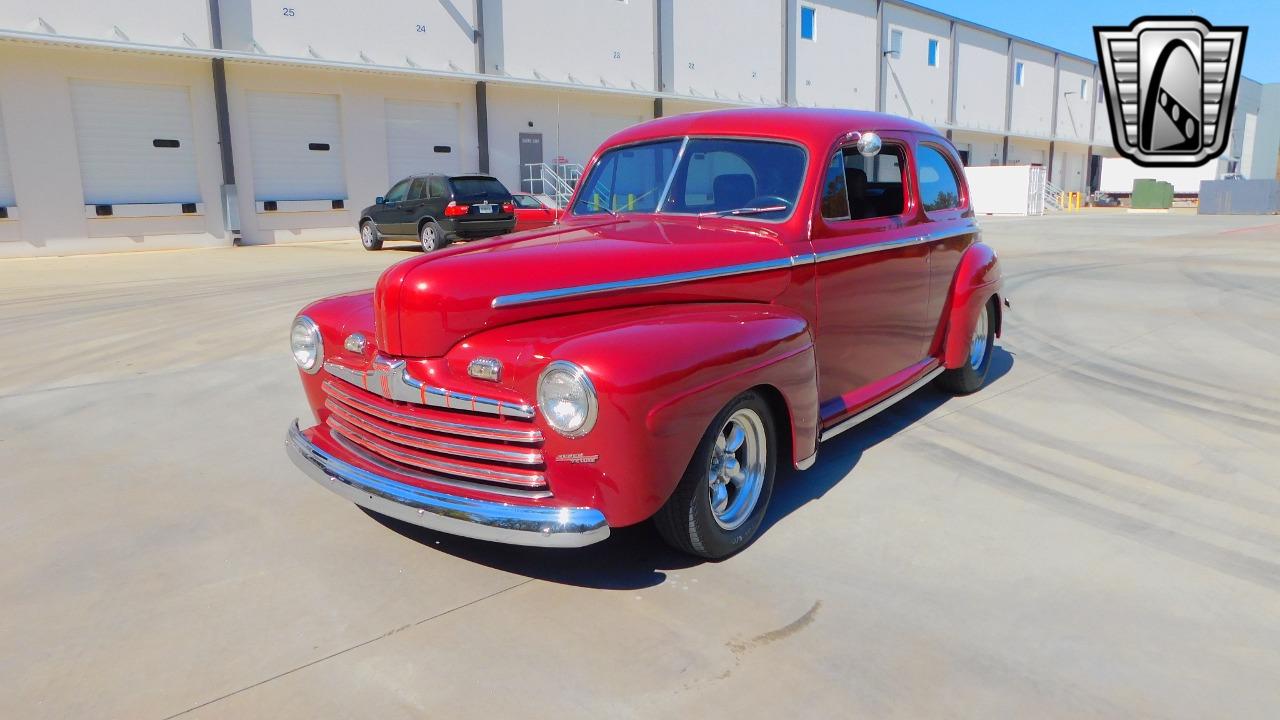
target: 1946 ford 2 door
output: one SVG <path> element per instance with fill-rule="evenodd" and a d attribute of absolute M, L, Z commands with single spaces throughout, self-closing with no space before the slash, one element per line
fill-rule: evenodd
<path fill-rule="evenodd" d="M 372 511 L 445 532 L 514 544 L 572 547 L 601 541 L 615 528 L 653 519 L 663 538 L 687 552 L 718 559 L 745 547 L 761 524 L 780 463 L 804 470 L 816 462 L 820 444 L 933 380 L 955 394 L 982 387 L 1001 325 L 1000 272 L 994 252 L 980 241 L 958 156 L 947 140 L 925 125 L 893 116 L 847 111 L 762 109 L 709 112 L 654 120 L 617 133 L 594 154 L 560 224 L 479 242 L 400 262 L 384 272 L 373 291 L 321 299 L 298 314 L 290 338 L 316 426 L 290 428 L 286 445 L 296 464 L 324 486 Z"/>

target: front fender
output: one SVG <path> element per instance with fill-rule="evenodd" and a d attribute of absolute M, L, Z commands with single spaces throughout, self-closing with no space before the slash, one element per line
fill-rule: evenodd
<path fill-rule="evenodd" d="M 969 359 L 969 343 L 980 309 L 994 296 L 998 296 L 1003 280 L 998 258 L 994 250 L 986 243 L 978 242 L 969 247 L 961 259 L 953 278 L 948 299 L 942 357 L 943 365 L 949 369 L 962 367 Z M 996 335 L 1001 333 L 1001 318 L 999 306 L 997 302 Z"/>
<path fill-rule="evenodd" d="M 602 509 L 612 527 L 646 520 L 668 499 L 711 420 L 735 395 L 762 385 L 767 398 L 784 412 L 778 427 L 791 451 L 792 464 L 815 453 L 818 429 L 818 403 L 812 335 L 807 321 L 795 312 L 772 305 L 749 303 L 703 303 L 626 308 L 537 320 L 494 329 L 468 338 L 449 354 L 500 357 L 511 370 L 511 387 L 523 397 L 536 398 L 536 377 L 547 364 L 558 359 L 575 363 L 587 371 L 599 396 L 600 410 L 594 429 L 582 438 L 569 439 L 544 426 L 548 481 L 557 497 L 569 497 Z"/>

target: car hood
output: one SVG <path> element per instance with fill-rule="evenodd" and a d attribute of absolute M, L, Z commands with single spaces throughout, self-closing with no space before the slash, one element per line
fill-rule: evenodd
<path fill-rule="evenodd" d="M 378 349 L 395 356 L 439 357 L 464 338 L 476 332 L 529 319 L 631 305 L 734 300 L 768 303 L 785 289 L 790 279 L 789 251 L 773 226 L 723 219 L 623 218 L 596 222 L 578 222 L 471 243 L 401 262 L 382 273 L 375 291 L 375 320 Z M 678 274 L 719 269 L 775 261 L 775 270 L 644 286 L 645 280 Z M 522 298 L 511 304 L 497 299 L 543 292 L 638 281 L 642 286 L 604 289 L 563 298 L 542 299 Z"/>

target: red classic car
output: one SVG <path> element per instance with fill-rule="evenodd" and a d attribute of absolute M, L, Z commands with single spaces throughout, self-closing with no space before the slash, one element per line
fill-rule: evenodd
<path fill-rule="evenodd" d="M 1001 323 L 1001 273 L 993 249 L 980 242 L 958 155 L 947 139 L 923 124 L 893 116 L 851 111 L 756 109 L 691 114 L 645 122 L 613 135 L 594 155 L 559 225 L 447 249 L 398 263 L 382 273 L 373 291 L 328 298 L 306 306 L 292 327 L 292 349 L 317 425 L 290 428 L 286 445 L 296 464 L 324 486 L 372 511 L 447 533 L 520 544 L 571 548 L 602 540 L 615 528 L 653 519 L 663 538 L 684 551 L 715 559 L 744 548 L 761 525 L 779 464 L 808 469 L 825 442 L 933 380 L 953 393 L 971 393 L 984 384 Z"/>
<path fill-rule="evenodd" d="M 559 214 L 558 210 L 548 206 L 536 195 L 520 192 L 512 192 L 516 218 L 515 231 L 519 231 L 542 228 L 554 224 Z"/>

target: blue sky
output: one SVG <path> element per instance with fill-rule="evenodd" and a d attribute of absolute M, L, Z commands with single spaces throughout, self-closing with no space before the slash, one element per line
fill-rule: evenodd
<path fill-rule="evenodd" d="M 1096 60 L 1092 29 L 1093 25 L 1127 25 L 1138 16 L 1157 14 L 1171 15 L 1192 14 L 1202 16 L 1213 25 L 1246 25 L 1250 28 L 1245 51 L 1243 74 L 1263 83 L 1280 82 L 1280 0 L 1240 0 L 1207 2 L 1202 0 L 1073 0 L 1069 2 L 992 0 L 912 0 L 918 4 Z"/>

